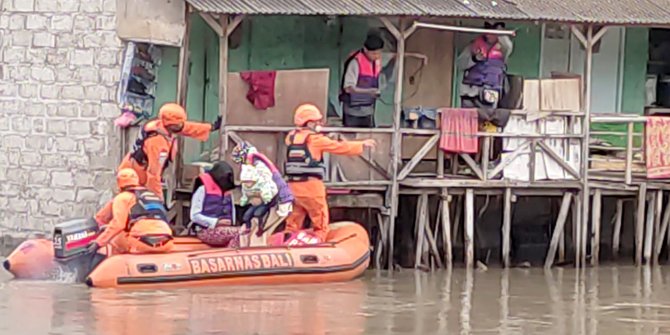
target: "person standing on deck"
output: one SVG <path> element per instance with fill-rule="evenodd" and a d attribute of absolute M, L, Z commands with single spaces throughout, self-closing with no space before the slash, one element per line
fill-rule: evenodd
<path fill-rule="evenodd" d="M 139 177 L 140 185 L 144 186 L 163 200 L 162 181 L 162 173 L 176 157 L 178 147 L 177 142 L 177 135 L 187 136 L 202 141 L 206 141 L 211 133 L 221 128 L 221 115 L 212 124 L 187 121 L 187 114 L 183 107 L 175 103 L 167 103 L 160 108 L 159 118 L 148 122 L 143 126 L 129 154 L 125 156 L 118 168 L 119 171 L 125 168 L 133 168 Z M 108 202 L 95 216 L 96 221 L 102 226 L 110 222 L 112 218 L 112 202 Z"/>
<path fill-rule="evenodd" d="M 460 86 L 461 107 L 468 108 L 486 107 L 496 109 L 503 91 L 506 72 L 506 63 L 513 50 L 513 44 L 509 36 L 500 36 L 492 34 L 483 34 L 477 38 L 461 52 L 457 59 L 457 66 L 464 71 L 463 80 Z M 501 22 L 491 24 L 486 22 L 485 29 L 496 29 L 505 28 L 505 24 Z"/>
<path fill-rule="evenodd" d="M 326 196 L 326 190 L 323 180 L 325 173 L 323 158 L 324 153 L 355 156 L 363 153 L 364 148 L 375 148 L 376 142 L 372 139 L 360 141 L 337 141 L 319 133 L 323 120 L 323 116 L 319 108 L 311 104 L 304 104 L 295 109 L 294 122 L 297 127 L 286 136 L 287 158 L 285 166 L 285 173 L 288 178 L 288 185 L 294 196 L 293 212 L 288 216 L 286 224 L 286 231 L 296 232 L 302 228 L 306 215 L 310 217 L 315 235 L 322 241 L 326 240 L 329 230 L 329 211 Z"/>
<path fill-rule="evenodd" d="M 396 54 L 389 54 L 391 60 L 383 67 L 382 62 L 384 42 L 380 36 L 371 34 L 366 37 L 363 48 L 352 53 L 344 63 L 345 72 L 341 84 L 340 100 L 343 106 L 343 126 L 348 127 L 371 128 L 375 127 L 375 113 L 376 101 L 386 84 L 387 79 L 391 77 L 395 62 L 394 61 Z M 419 58 L 426 64 L 428 58 L 424 55 L 406 52 L 406 56 Z"/>

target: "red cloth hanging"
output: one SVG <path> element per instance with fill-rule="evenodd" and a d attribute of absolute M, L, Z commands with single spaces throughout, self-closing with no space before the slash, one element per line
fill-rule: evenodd
<path fill-rule="evenodd" d="M 670 118 L 666 117 L 647 117 L 645 136 L 645 143 L 647 178 L 652 179 L 664 179 L 670 177 L 670 151 L 667 149 L 670 145 Z"/>
<path fill-rule="evenodd" d="M 276 71 L 249 71 L 240 73 L 240 78 L 250 86 L 246 96 L 247 100 L 253 104 L 256 109 L 263 110 L 275 106 L 275 87 Z"/>
<path fill-rule="evenodd" d="M 439 111 L 441 118 L 441 130 L 440 149 L 446 152 L 453 153 L 477 153 L 479 148 L 477 135 L 478 129 L 478 115 L 476 109 L 450 108 L 441 108 Z"/>

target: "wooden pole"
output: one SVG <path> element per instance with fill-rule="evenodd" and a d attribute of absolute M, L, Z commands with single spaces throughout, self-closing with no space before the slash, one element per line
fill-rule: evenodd
<path fill-rule="evenodd" d="M 582 132 L 583 136 L 582 143 L 581 166 L 582 196 L 582 206 L 580 222 L 582 233 L 580 245 L 581 250 L 580 254 L 582 258 L 581 265 L 586 265 L 586 234 L 589 216 L 589 207 L 590 193 L 588 181 L 588 170 L 589 164 L 588 160 L 589 152 L 590 126 L 591 104 L 592 78 L 593 56 L 593 26 L 589 25 L 587 29 L 585 50 L 586 49 L 584 76 L 584 116 Z"/>
<path fill-rule="evenodd" d="M 595 191 L 593 198 L 592 228 L 591 243 L 591 266 L 597 266 L 599 262 L 600 241 L 600 237 L 602 208 L 602 190 L 598 188 Z"/>
<path fill-rule="evenodd" d="M 565 193 L 562 199 L 562 202 L 550 244 L 549 250 L 546 256 L 544 266 L 546 270 L 552 267 L 554 262 L 555 256 L 561 236 L 562 236 L 569 211 L 572 198 L 572 193 Z"/>
<path fill-rule="evenodd" d="M 574 237 L 574 241 L 573 243 L 575 251 L 575 260 L 576 268 L 580 269 L 581 263 L 581 224 L 580 226 L 582 208 L 581 203 L 581 193 L 580 196 L 575 197 L 574 200 L 573 215 L 572 220 Z"/>
<path fill-rule="evenodd" d="M 647 186 L 646 183 L 642 183 L 640 186 L 638 195 L 637 204 L 636 226 L 635 241 L 635 259 L 636 265 L 641 266 L 642 264 L 642 259 L 644 232 L 644 219 L 645 215 L 646 193 Z"/>
<path fill-rule="evenodd" d="M 656 200 L 657 192 L 652 192 L 649 196 L 649 200 L 647 209 L 646 222 L 643 255 L 645 264 L 650 265 L 651 261 L 653 240 L 655 215 Z"/>
<path fill-rule="evenodd" d="M 416 232 L 415 255 L 415 269 L 421 267 L 421 260 L 423 252 L 423 247 L 425 235 L 426 213 L 424 210 L 424 205 L 427 201 L 428 195 L 426 194 L 421 194 L 418 198 L 416 210 L 416 227 L 415 232 Z"/>
<path fill-rule="evenodd" d="M 473 267 L 474 263 L 474 197 L 474 192 L 472 188 L 467 188 L 465 196 L 465 221 L 464 233 L 465 250 L 466 266 L 469 270 Z"/>
<path fill-rule="evenodd" d="M 487 136 L 484 139 L 482 157 L 482 169 L 481 167 L 483 179 L 486 180 L 488 179 L 489 164 L 491 147 L 491 137 Z"/>
<path fill-rule="evenodd" d="M 187 3 L 185 13 L 185 27 L 183 40 L 179 55 L 178 66 L 177 91 L 177 103 L 186 109 L 186 103 L 188 88 L 188 81 L 190 58 L 190 35 L 192 24 L 191 13 L 191 7 Z M 175 159 L 175 167 L 176 183 L 177 187 L 181 187 L 183 168 L 183 159 L 184 141 L 182 137 L 178 135 L 177 140 L 178 149 Z"/>
<path fill-rule="evenodd" d="M 450 201 L 448 192 L 448 188 L 443 188 L 441 192 L 441 200 L 442 204 L 441 209 L 442 234 L 444 246 L 445 260 L 445 265 L 449 268 L 451 267 L 453 262 L 452 245 L 451 227 L 450 208 Z"/>
<path fill-rule="evenodd" d="M 512 195 L 511 188 L 506 188 L 504 198 L 504 209 L 503 216 L 502 235 L 503 251 L 502 249 L 503 257 L 503 264 L 506 268 L 510 267 L 511 234 L 512 202 Z"/>
<path fill-rule="evenodd" d="M 395 221 L 397 216 L 399 196 L 398 174 L 398 170 L 400 162 L 401 141 L 400 120 L 402 109 L 402 95 L 404 75 L 405 49 L 405 34 L 400 32 L 404 30 L 404 21 L 400 19 L 400 29 L 396 28 L 391 21 L 386 18 L 381 18 L 381 20 L 388 30 L 392 32 L 397 41 L 396 52 L 396 84 L 394 96 L 393 132 L 391 151 L 392 158 L 391 161 L 391 172 L 392 180 L 390 194 L 390 211 L 389 240 L 389 269 L 393 270 L 394 241 L 395 231 Z"/>
<path fill-rule="evenodd" d="M 633 147 L 633 138 L 634 122 L 627 122 L 627 138 L 626 150 L 625 173 L 625 183 L 629 186 L 632 182 L 632 169 Z"/>
<path fill-rule="evenodd" d="M 653 240 L 653 247 L 654 251 L 652 255 L 652 264 L 657 265 L 658 263 L 658 254 L 655 252 L 662 243 L 664 239 L 662 234 L 660 234 L 661 228 L 661 219 L 663 208 L 663 190 L 658 190 L 655 197 L 654 214 L 654 224 L 653 228 L 655 234 Z"/>
<path fill-rule="evenodd" d="M 227 110 L 228 98 L 227 100 L 228 86 L 228 71 L 229 57 L 228 53 L 229 49 L 229 40 L 228 36 L 229 32 L 229 26 L 228 15 L 224 15 L 222 14 L 219 19 L 222 34 L 219 37 L 219 90 L 219 114 L 222 119 L 222 126 L 219 131 L 219 160 L 223 160 L 227 151 L 228 139 L 226 128 L 228 111 Z"/>
<path fill-rule="evenodd" d="M 614 259 L 617 259 L 619 255 L 621 230 L 623 217 L 623 209 L 624 201 L 621 199 L 617 200 L 615 219 L 615 224 L 613 230 L 613 243 L 612 250 Z"/>
<path fill-rule="evenodd" d="M 656 244 L 656 248 L 655 253 L 656 260 L 657 262 L 659 257 L 662 250 L 663 245 L 663 241 L 668 230 L 668 226 L 670 222 L 670 199 L 667 203 L 664 210 L 663 217 L 661 227 L 658 234 L 657 233 L 657 238 L 660 239 Z"/>

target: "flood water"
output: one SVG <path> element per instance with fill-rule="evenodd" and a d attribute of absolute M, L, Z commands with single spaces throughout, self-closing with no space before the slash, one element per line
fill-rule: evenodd
<path fill-rule="evenodd" d="M 557 269 L 547 272 L 541 269 L 489 269 L 484 272 L 459 269 L 427 273 L 405 270 L 390 277 L 384 272 L 369 271 L 362 279 L 346 283 L 295 286 L 257 287 L 213 287 L 167 290 L 138 290 L 90 289 L 85 286 L 55 282 L 9 281 L 8 274 L 0 274 L 0 334 L 112 334 L 116 335 L 251 334 L 590 334 L 670 334 L 670 272 L 663 268 L 603 267 L 588 270 Z"/>

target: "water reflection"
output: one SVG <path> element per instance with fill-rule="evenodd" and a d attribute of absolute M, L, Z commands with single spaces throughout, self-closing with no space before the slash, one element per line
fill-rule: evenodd
<path fill-rule="evenodd" d="M 518 334 L 670 334 L 670 294 L 667 271 L 661 268 L 603 268 L 577 271 L 573 269 L 517 269 L 480 271 L 456 269 L 433 273 L 406 271 L 389 277 L 385 273 L 369 272 L 363 279 L 347 283 L 295 286 L 261 287 L 208 287 L 173 290 L 92 290 L 85 287 L 51 282 L 0 282 L 0 333 L 37 334 L 106 334 L 140 335 L 158 333 L 163 335 L 200 334 Z"/>

